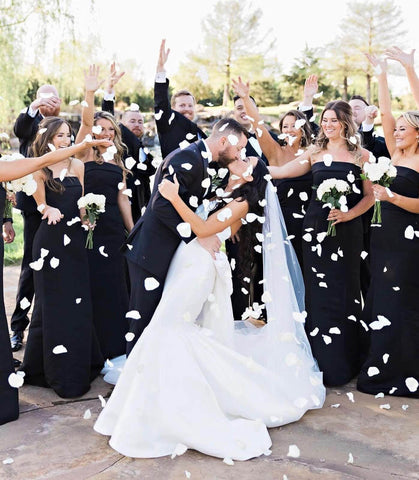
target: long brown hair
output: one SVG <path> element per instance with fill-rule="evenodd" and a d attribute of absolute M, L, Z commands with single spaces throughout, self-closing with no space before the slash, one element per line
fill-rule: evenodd
<path fill-rule="evenodd" d="M 296 110 L 289 110 L 281 116 L 279 123 L 279 129 L 282 134 L 283 122 L 287 116 L 291 116 L 295 118 L 295 120 L 305 120 L 305 122 L 301 128 L 302 137 L 301 135 L 300 146 L 303 148 L 308 147 L 312 142 L 312 130 L 309 122 L 306 116 L 303 112 Z"/>
<path fill-rule="evenodd" d="M 39 157 L 51 151 L 51 149 L 49 145 L 53 143 L 53 139 L 63 124 L 68 126 L 70 135 L 72 135 L 72 129 L 70 123 L 59 117 L 46 117 L 39 123 L 39 127 L 35 139 L 30 148 L 29 154 L 33 157 Z M 48 167 L 44 167 L 42 170 L 45 176 L 45 185 L 52 191 L 60 193 L 64 192 L 65 188 L 61 183 L 54 179 L 52 172 Z M 69 166 L 71 165 L 71 160 Z"/>
<path fill-rule="evenodd" d="M 330 110 L 336 113 L 336 116 L 343 128 L 343 136 L 341 133 L 341 136 L 345 141 L 348 151 L 353 153 L 356 162 L 359 162 L 362 156 L 362 152 L 360 140 L 358 136 L 358 130 L 353 120 L 352 108 L 347 102 L 339 100 L 327 103 L 321 115 L 320 121 L 320 125 L 322 125 L 322 121 L 325 113 Z M 317 148 L 312 152 L 315 154 L 320 152 L 326 149 L 329 142 L 329 140 L 324 133 L 322 126 L 317 137 L 315 144 Z M 357 139 L 356 143 L 350 141 L 351 137 Z"/>

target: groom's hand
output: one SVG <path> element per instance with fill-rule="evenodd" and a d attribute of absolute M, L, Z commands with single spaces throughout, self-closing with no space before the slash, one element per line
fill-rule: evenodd
<path fill-rule="evenodd" d="M 221 246 L 221 242 L 217 235 L 213 235 L 208 237 L 198 238 L 198 241 L 202 247 L 208 251 L 211 255 L 214 260 L 216 258 L 215 254 L 219 252 Z"/>

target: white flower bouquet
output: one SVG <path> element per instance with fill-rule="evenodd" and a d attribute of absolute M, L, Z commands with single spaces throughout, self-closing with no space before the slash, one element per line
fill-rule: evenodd
<path fill-rule="evenodd" d="M 378 184 L 386 188 L 390 186 L 397 174 L 397 168 L 392 164 L 390 159 L 386 157 L 379 157 L 377 162 L 365 162 L 363 168 L 363 174 L 360 175 L 363 180 L 369 179 L 373 184 Z M 375 201 L 373 216 L 371 222 L 373 224 L 381 224 L 381 202 L 377 198 Z"/>
<path fill-rule="evenodd" d="M 88 221 L 89 223 L 88 232 L 86 242 L 86 248 L 91 249 L 93 248 L 93 228 L 99 217 L 100 213 L 106 212 L 105 211 L 106 196 L 99 194 L 89 193 L 79 199 L 77 203 L 79 209 L 85 209 L 86 213 L 83 217 L 83 221 Z"/>
<path fill-rule="evenodd" d="M 351 187 L 346 181 L 334 178 L 330 178 L 323 181 L 317 188 L 317 199 L 325 203 L 324 207 L 328 206 L 330 208 L 337 208 L 344 212 L 348 211 L 346 195 L 351 192 Z M 333 220 L 329 220 L 327 235 L 334 236 L 336 235 L 336 227 L 333 223 Z"/>

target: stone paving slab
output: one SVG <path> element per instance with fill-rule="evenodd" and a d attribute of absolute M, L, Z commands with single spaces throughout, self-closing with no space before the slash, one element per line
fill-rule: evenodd
<path fill-rule="evenodd" d="M 103 480 L 128 479 L 155 480 L 274 480 L 330 480 L 334 479 L 355 480 L 419 479 L 419 400 L 396 397 L 375 398 L 357 391 L 353 382 L 342 388 L 329 389 L 323 409 L 309 412 L 299 422 L 270 430 L 273 444 L 271 455 L 228 466 L 220 460 L 190 450 L 173 460 L 168 457 L 153 459 L 134 459 L 122 456 L 107 445 L 108 439 L 93 431 L 93 424 L 102 407 L 98 396 L 109 397 L 112 387 L 99 378 L 93 382 L 91 390 L 77 400 L 62 400 L 52 390 L 26 385 L 19 390 L 21 415 L 18 420 L 0 427 L 0 480 L 82 480 L 86 479 Z M 5 267 L 6 310 L 9 318 L 14 306 L 14 297 L 19 271 L 19 267 Z M 287 457 L 289 446 L 294 444 L 300 448 L 300 458 Z M 7 458 L 12 458 L 14 463 L 2 464 Z M 84 418 L 87 409 L 92 413 L 90 418 Z M 391 409 L 379 408 L 388 403 Z M 349 399 L 348 392 L 353 394 L 353 402 Z M 354 463 L 348 463 L 350 453 Z M 22 357 L 21 351 L 15 357 Z"/>

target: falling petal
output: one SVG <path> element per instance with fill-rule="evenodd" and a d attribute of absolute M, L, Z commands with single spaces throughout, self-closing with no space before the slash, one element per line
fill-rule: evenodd
<path fill-rule="evenodd" d="M 182 222 L 177 225 L 176 228 L 179 233 L 181 237 L 185 238 L 189 238 L 190 237 L 192 233 L 190 224 L 186 222 Z"/>
<path fill-rule="evenodd" d="M 64 234 L 63 241 L 64 246 L 67 246 L 71 241 L 70 237 L 66 234 Z"/>
<path fill-rule="evenodd" d="M 323 157 L 323 161 L 325 165 L 325 166 L 330 167 L 333 161 L 333 156 L 330 154 L 324 154 Z"/>
<path fill-rule="evenodd" d="M 412 240 L 413 239 L 415 235 L 413 226 L 409 225 L 405 230 L 405 231 L 404 235 L 406 239 Z"/>
<path fill-rule="evenodd" d="M 380 409 L 384 409 L 389 410 L 391 408 L 390 404 L 386 403 L 388 404 L 384 404 L 380 405 Z"/>
<path fill-rule="evenodd" d="M 352 454 L 352 453 L 349 452 L 348 457 L 347 463 L 349 464 L 353 464 L 354 460 L 354 458 Z"/>
<path fill-rule="evenodd" d="M 175 448 L 171 456 L 172 460 L 173 459 L 177 456 L 183 455 L 187 450 L 187 446 L 180 443 L 178 443 Z"/>
<path fill-rule="evenodd" d="M 98 249 L 100 254 L 105 257 L 106 257 L 110 256 L 106 253 L 105 254 L 104 248 L 105 250 L 105 246 L 100 246 Z"/>
<path fill-rule="evenodd" d="M 408 377 L 410 378 L 406 378 L 405 383 L 410 392 L 415 392 L 417 391 L 419 386 L 419 382 L 414 378 L 412 377 Z"/>
<path fill-rule="evenodd" d="M 52 351 L 53 353 L 58 355 L 59 354 L 67 353 L 67 350 L 65 346 L 61 345 L 58 345 L 54 347 Z"/>
<path fill-rule="evenodd" d="M 341 334 L 341 332 L 339 328 L 337 327 L 333 327 L 329 329 L 329 333 L 332 334 Z"/>
<path fill-rule="evenodd" d="M 135 319 L 136 320 L 141 318 L 141 317 L 140 313 L 136 310 L 132 310 L 128 312 L 127 312 L 125 316 L 127 318 Z"/>
<path fill-rule="evenodd" d="M 154 290 L 155 289 L 159 287 L 160 283 L 153 277 L 147 277 L 144 282 L 145 289 L 148 291 Z"/>
<path fill-rule="evenodd" d="M 134 158 L 132 157 L 127 157 L 125 160 L 125 167 L 129 170 L 130 170 L 135 166 L 136 162 Z"/>
<path fill-rule="evenodd" d="M 175 113 L 173 111 L 168 121 L 168 123 L 170 126 L 175 117 Z"/>
<path fill-rule="evenodd" d="M 330 336 L 323 334 L 322 335 L 323 340 L 326 345 L 330 344 L 332 342 L 332 338 Z"/>
<path fill-rule="evenodd" d="M 24 310 L 27 308 L 29 308 L 31 304 L 25 296 L 19 303 L 21 309 Z"/>
<path fill-rule="evenodd" d="M 300 449 L 296 446 L 298 445 L 289 445 L 289 449 L 287 455 L 289 457 L 296 458 L 300 457 Z"/>
<path fill-rule="evenodd" d="M 80 304 L 82 300 L 79 296 L 77 299 L 76 297 L 76 304 Z"/>
<path fill-rule="evenodd" d="M 128 332 L 125 336 L 125 338 L 127 342 L 131 342 L 135 338 L 135 334 L 131 332 Z"/>
<path fill-rule="evenodd" d="M 24 377 L 21 375 L 16 374 L 18 373 L 11 373 L 8 377 L 8 382 L 11 387 L 15 388 L 19 388 L 23 385 L 24 381 Z"/>
<path fill-rule="evenodd" d="M 320 328 L 316 327 L 310 332 L 310 336 L 314 337 L 315 336 L 318 334 L 319 330 L 319 329 Z"/>
<path fill-rule="evenodd" d="M 60 260 L 58 258 L 54 257 L 53 256 L 50 260 L 50 266 L 55 269 L 56 268 L 59 266 Z"/>
<path fill-rule="evenodd" d="M 83 100 L 81 103 L 82 108 L 83 107 L 87 107 L 86 108 L 89 106 L 87 102 L 88 101 Z"/>
<path fill-rule="evenodd" d="M 91 418 L 91 411 L 92 410 L 88 409 L 86 410 L 85 411 L 83 416 L 83 420 L 84 419 L 86 420 Z"/>
<path fill-rule="evenodd" d="M 98 125 L 94 125 L 92 128 L 92 133 L 98 135 L 102 132 L 102 126 Z"/>
<path fill-rule="evenodd" d="M 368 368 L 367 375 L 370 377 L 377 375 L 381 372 L 380 371 L 377 367 L 373 366 Z"/>
<path fill-rule="evenodd" d="M 223 460 L 223 464 L 224 463 L 227 465 L 232 466 L 234 465 L 234 461 L 229 457 L 225 457 Z"/>
<path fill-rule="evenodd" d="M 4 465 L 11 464 L 14 462 L 13 458 L 9 457 L 7 458 L 2 462 Z"/>
<path fill-rule="evenodd" d="M 156 119 L 157 121 L 160 120 L 163 113 L 163 110 L 159 110 L 159 112 L 154 114 L 155 121 Z"/>
<path fill-rule="evenodd" d="M 385 327 L 391 325 L 391 322 L 385 317 L 381 315 L 377 315 L 377 320 L 370 323 L 369 327 L 373 330 L 380 330 Z"/>
<path fill-rule="evenodd" d="M 232 134 L 231 134 L 227 136 L 228 140 L 232 146 L 236 146 L 238 144 L 239 140 L 237 136 Z"/>
<path fill-rule="evenodd" d="M 353 403 L 355 402 L 354 400 L 354 396 L 352 392 L 347 392 L 346 395 L 347 395 L 349 400 Z"/>

